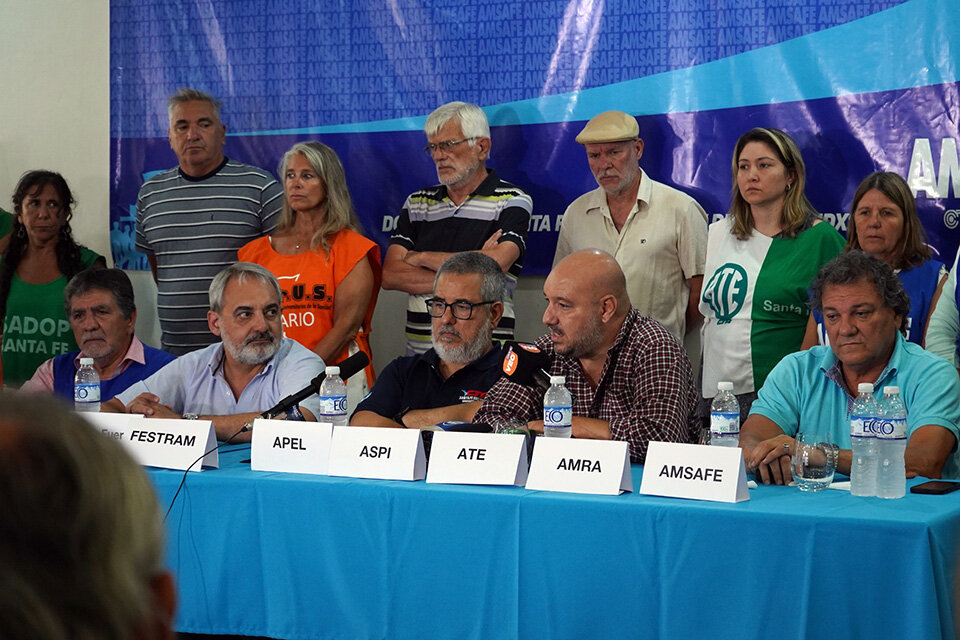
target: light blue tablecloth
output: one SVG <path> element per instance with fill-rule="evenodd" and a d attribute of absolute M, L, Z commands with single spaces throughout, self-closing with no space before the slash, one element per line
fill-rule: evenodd
<path fill-rule="evenodd" d="M 336 638 L 726 638 L 953 638 L 960 544 L 960 492 L 943 496 L 912 495 L 896 501 L 855 498 L 840 490 L 806 495 L 791 487 L 759 487 L 748 502 L 730 505 L 628 494 L 606 497 L 528 491 L 520 488 L 452 486 L 256 472 L 249 470 L 249 446 L 221 454 L 221 469 L 190 474 L 168 521 L 168 564 L 176 576 L 180 595 L 177 628 L 182 632 L 257 635 L 291 639 Z M 183 476 L 177 471 L 150 470 L 165 508 Z M 642 467 L 633 468 L 634 488 L 639 489 Z"/>

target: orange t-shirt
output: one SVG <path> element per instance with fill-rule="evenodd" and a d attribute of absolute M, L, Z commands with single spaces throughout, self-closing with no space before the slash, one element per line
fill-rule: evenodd
<path fill-rule="evenodd" d="M 261 237 L 247 244 L 238 251 L 239 260 L 258 264 L 268 269 L 277 277 L 283 294 L 282 318 L 285 335 L 312 350 L 333 326 L 336 287 L 361 260 L 367 258 L 374 273 L 375 282 L 361 328 L 356 338 L 357 344 L 371 359 L 366 371 L 369 384 L 373 385 L 374 377 L 369 338 L 370 326 L 380 287 L 381 277 L 381 262 L 379 246 L 364 236 L 349 229 L 343 229 L 335 235 L 330 244 L 331 248 L 329 256 L 321 249 L 293 255 L 280 254 L 274 250 L 268 237 Z M 348 355 L 346 350 L 335 358 L 336 363 Z"/>

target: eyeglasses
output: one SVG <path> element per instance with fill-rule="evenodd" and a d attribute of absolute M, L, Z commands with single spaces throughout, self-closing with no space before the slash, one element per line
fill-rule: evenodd
<path fill-rule="evenodd" d="M 432 155 L 437 149 L 445 153 L 450 151 L 453 148 L 465 142 L 477 140 L 476 136 L 471 138 L 466 138 L 458 140 L 442 141 L 438 143 L 433 143 L 426 145 L 422 150 L 429 155 Z"/>
<path fill-rule="evenodd" d="M 461 320 L 467 320 L 471 319 L 474 308 L 494 303 L 493 300 L 474 303 L 460 300 L 450 303 L 441 298 L 434 297 L 426 300 L 427 311 L 430 316 L 436 318 L 442 317 L 445 313 L 447 308 L 450 308 L 453 317 Z"/>

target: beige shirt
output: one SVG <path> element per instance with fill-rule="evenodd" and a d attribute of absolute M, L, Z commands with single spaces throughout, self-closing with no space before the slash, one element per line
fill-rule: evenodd
<path fill-rule="evenodd" d="M 576 199 L 567 209 L 563 217 L 554 264 L 570 253 L 589 248 L 601 249 L 613 255 L 625 273 L 629 298 L 633 306 L 661 323 L 682 342 L 685 334 L 685 316 L 690 294 L 687 279 L 703 274 L 707 241 L 707 219 L 704 210 L 693 198 L 678 190 L 653 180 L 642 172 L 637 201 L 618 234 L 607 203 L 605 191 L 600 187 Z"/>

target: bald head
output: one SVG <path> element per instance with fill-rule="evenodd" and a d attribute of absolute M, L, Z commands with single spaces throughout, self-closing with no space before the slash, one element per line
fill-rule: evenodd
<path fill-rule="evenodd" d="M 588 249 L 570 254 L 556 265 L 548 278 L 554 277 L 565 282 L 567 287 L 580 289 L 593 293 L 598 300 L 606 296 L 613 296 L 617 302 L 618 310 L 621 315 L 626 315 L 630 304 L 627 292 L 625 276 L 620 266 L 611 254 L 595 249 Z"/>
<path fill-rule="evenodd" d="M 557 352 L 571 357 L 586 358 L 606 351 L 612 344 L 630 308 L 624 273 L 612 255 L 598 250 L 591 249 L 573 253 L 559 262 L 548 276 L 544 286 L 544 292 L 548 305 L 542 321 L 549 327 Z"/>

